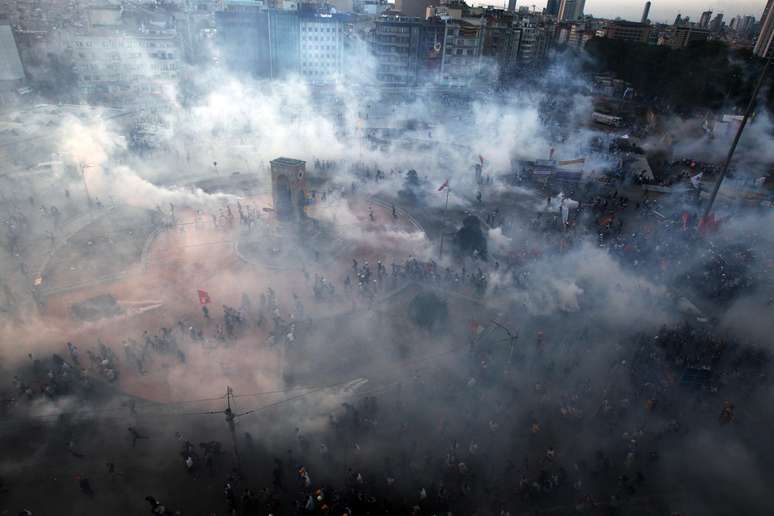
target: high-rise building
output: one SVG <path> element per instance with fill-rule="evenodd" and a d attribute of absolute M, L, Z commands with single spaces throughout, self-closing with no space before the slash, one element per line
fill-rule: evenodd
<path fill-rule="evenodd" d="M 270 62 L 267 11 L 258 8 L 246 9 L 232 9 L 215 12 L 215 21 L 217 33 L 217 45 L 219 52 L 219 61 L 232 72 L 238 74 L 243 74 L 255 77 L 271 77 Z"/>
<path fill-rule="evenodd" d="M 675 19 L 674 24 L 676 26 L 682 25 L 683 21 L 682 17 L 680 13 L 679 12 Z"/>
<path fill-rule="evenodd" d="M 484 39 L 484 28 L 464 21 L 451 20 L 446 23 L 440 74 L 439 79 L 444 86 L 455 87 L 460 87 L 469 85 L 481 69 L 481 58 Z"/>
<path fill-rule="evenodd" d="M 572 48 L 583 49 L 589 40 L 596 36 L 596 31 L 587 26 L 585 23 L 573 23 L 570 28 L 567 40 L 567 46 Z"/>
<path fill-rule="evenodd" d="M 258 8 L 220 11 L 215 14 L 219 46 L 223 63 L 234 72 L 265 78 L 277 78 L 298 72 L 311 83 L 322 84 L 335 81 L 341 75 L 343 66 L 346 14 L 322 14 L 312 10 L 286 10 Z"/>
<path fill-rule="evenodd" d="M 159 28 L 148 29 L 128 22 L 124 23 L 119 16 L 110 16 L 114 10 L 100 7 L 90 9 L 88 27 L 73 27 L 57 32 L 62 53 L 71 62 L 78 90 L 85 98 L 120 98 L 129 102 L 136 102 L 155 97 L 162 98 L 177 81 L 181 55 L 176 29 L 166 22 Z"/>
<path fill-rule="evenodd" d="M 645 24 L 648 20 L 649 13 L 651 6 L 651 1 L 650 1 L 645 2 L 645 3 L 641 19 L 641 23 Z"/>
<path fill-rule="evenodd" d="M 525 24 L 514 29 L 514 43 L 518 41 L 518 46 L 517 57 L 519 64 L 528 65 L 545 56 L 547 48 L 547 41 L 545 31 L 542 27 L 537 27 L 527 24 Z"/>
<path fill-rule="evenodd" d="M 761 26 L 759 34 L 754 47 L 754 52 L 757 56 L 768 58 L 772 57 L 774 34 L 774 0 L 768 0 L 761 19 Z"/>
<path fill-rule="evenodd" d="M 755 24 L 756 20 L 754 16 L 746 16 L 742 18 L 739 27 L 738 25 L 737 31 L 742 37 L 749 36 Z"/>
<path fill-rule="evenodd" d="M 548 0 L 547 5 L 545 10 L 545 14 L 554 16 L 558 16 L 560 5 L 560 0 Z"/>
<path fill-rule="evenodd" d="M 300 68 L 301 49 L 300 32 L 300 21 L 298 13 L 294 10 L 279 10 L 273 9 L 266 12 L 269 53 L 270 77 L 275 78 L 283 77 L 289 74 L 296 73 L 300 70 L 304 74 L 304 70 Z"/>
<path fill-rule="evenodd" d="M 377 63 L 376 77 L 378 81 L 385 85 L 404 86 L 412 86 L 417 84 L 420 58 L 420 43 L 423 23 L 419 18 L 384 16 L 375 20 L 374 27 L 371 37 L 371 50 Z M 438 41 L 436 45 L 436 52 L 440 53 L 442 42 Z"/>
<path fill-rule="evenodd" d="M 561 0 L 558 16 L 560 21 L 574 21 L 582 18 L 585 5 L 585 0 Z"/>
<path fill-rule="evenodd" d="M 501 71 L 507 71 L 515 67 L 516 63 L 516 58 L 514 54 L 514 34 L 513 27 L 514 22 L 518 19 L 518 15 L 513 14 L 509 12 L 501 12 L 486 21 L 482 51 L 482 56 L 489 61 L 495 61 L 498 65 Z M 515 44 L 518 45 L 518 40 Z M 519 8 L 521 10 L 523 6 Z"/>
<path fill-rule="evenodd" d="M 712 11 L 704 11 L 701 15 L 699 21 L 699 27 L 704 28 L 708 28 L 709 26 L 712 15 Z"/>
<path fill-rule="evenodd" d="M 517 0 L 509 0 L 508 3 L 508 11 L 513 12 L 516 10 L 516 6 Z"/>
<path fill-rule="evenodd" d="M 712 33 L 713 32 L 720 32 L 721 29 L 723 25 L 723 16 L 725 16 L 721 13 L 718 13 L 715 17 L 710 23 L 709 27 Z"/>
<path fill-rule="evenodd" d="M 300 33 L 299 54 L 300 70 L 303 76 L 310 82 L 319 84 L 334 82 L 342 73 L 344 34 L 344 24 L 342 20 L 342 15 L 321 15 L 314 13 L 308 15 L 301 15 L 299 23 Z"/>

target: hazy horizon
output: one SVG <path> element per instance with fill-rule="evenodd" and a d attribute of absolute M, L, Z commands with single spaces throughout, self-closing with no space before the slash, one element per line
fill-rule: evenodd
<path fill-rule="evenodd" d="M 697 21 L 703 11 L 710 10 L 714 13 L 723 13 L 726 20 L 737 15 L 751 15 L 760 19 L 766 4 L 764 0 L 651 0 L 650 19 L 655 22 L 672 22 L 678 13 Z M 646 0 L 586 0 L 585 13 L 602 18 L 621 18 L 635 21 L 639 21 Z M 538 10 L 544 7 L 548 0 L 517 0 L 517 6 L 534 6 Z M 478 5 L 507 5 L 507 0 L 503 2 L 482 1 L 472 1 Z"/>

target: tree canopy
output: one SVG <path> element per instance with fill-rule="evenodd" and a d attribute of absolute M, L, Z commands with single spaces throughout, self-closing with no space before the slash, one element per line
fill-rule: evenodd
<path fill-rule="evenodd" d="M 749 99 L 763 64 L 762 60 L 753 55 L 749 50 L 732 49 L 722 42 L 716 41 L 699 42 L 682 49 L 600 38 L 594 38 L 587 43 L 586 50 L 593 59 L 589 66 L 593 72 L 614 72 L 617 77 L 632 83 L 641 97 L 682 114 L 688 114 L 697 109 L 720 109 L 743 108 Z M 773 106 L 771 88 L 766 89 L 768 107 Z"/>

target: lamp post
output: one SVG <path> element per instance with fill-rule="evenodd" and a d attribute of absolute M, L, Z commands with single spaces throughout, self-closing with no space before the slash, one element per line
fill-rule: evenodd
<path fill-rule="evenodd" d="M 92 204 L 92 200 L 88 188 L 87 181 L 85 175 L 85 169 L 96 166 L 92 164 L 88 164 L 81 162 L 80 164 L 80 168 L 82 179 L 84 189 L 87 199 L 89 206 L 93 205 Z"/>

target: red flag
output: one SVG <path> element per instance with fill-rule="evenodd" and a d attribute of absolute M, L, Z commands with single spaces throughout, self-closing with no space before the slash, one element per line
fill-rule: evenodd
<path fill-rule="evenodd" d="M 443 189 L 448 188 L 449 180 L 447 179 L 438 189 L 439 192 L 445 190 Z"/>
<path fill-rule="evenodd" d="M 209 294 L 205 291 L 200 289 L 197 291 L 198 295 L 199 301 L 201 305 L 205 305 L 211 302 L 211 300 Z"/>

